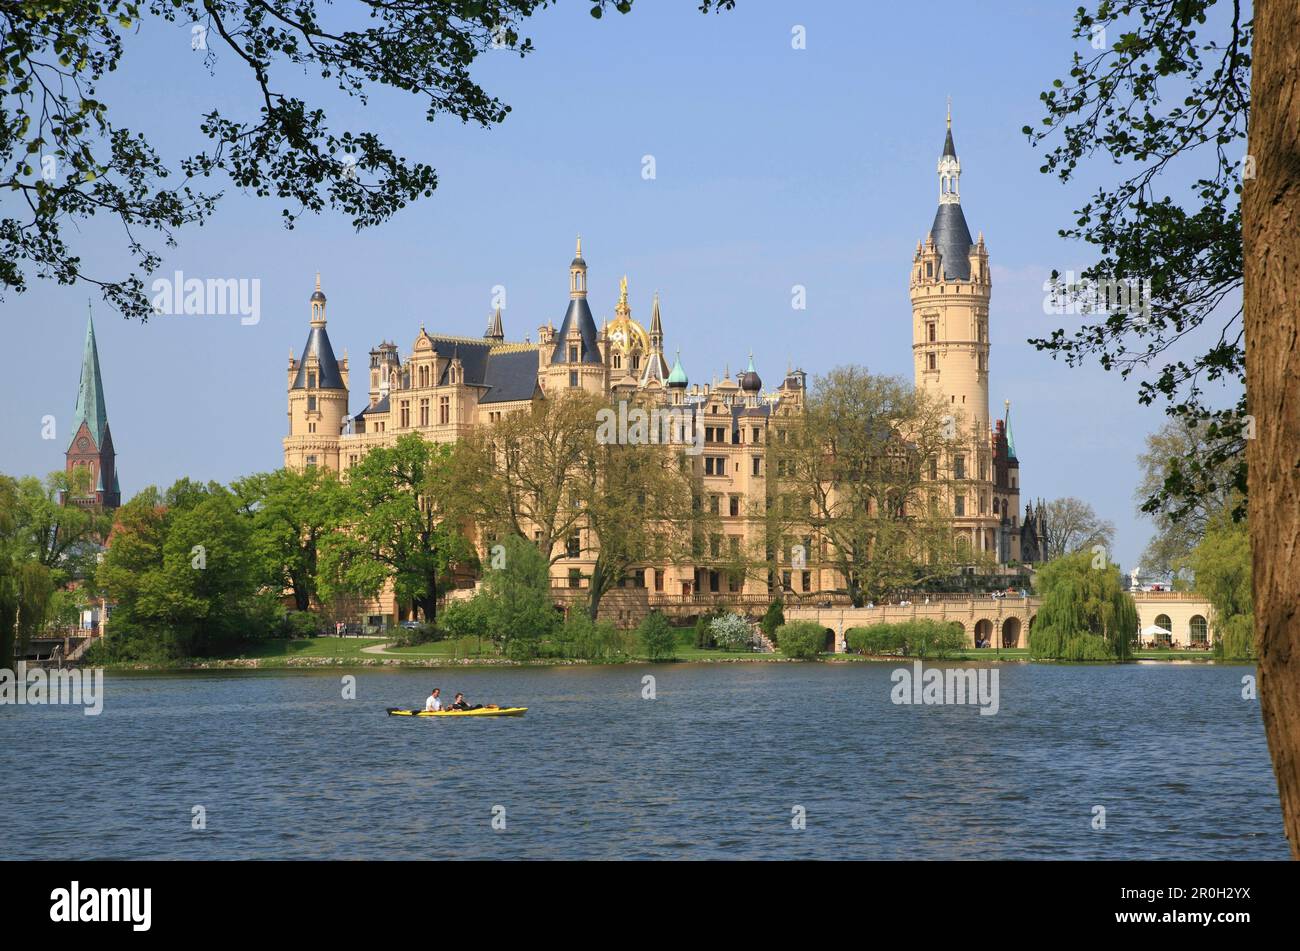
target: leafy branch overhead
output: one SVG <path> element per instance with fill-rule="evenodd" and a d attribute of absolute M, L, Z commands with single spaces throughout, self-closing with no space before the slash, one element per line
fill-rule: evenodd
<path fill-rule="evenodd" d="M 340 211 L 359 229 L 382 223 L 411 202 L 431 195 L 439 182 L 434 167 L 398 154 L 371 131 L 333 130 L 322 107 L 287 91 L 286 80 L 301 72 L 327 82 L 364 104 L 375 88 L 386 87 L 416 96 L 427 122 L 443 115 L 488 128 L 504 121 L 511 107 L 473 81 L 470 68 L 485 50 L 505 49 L 526 57 L 533 43 L 519 32 L 524 20 L 558 0 L 357 0 L 347 5 L 312 0 L 20 0 L 0 7 L 0 294 L 26 291 L 31 274 L 70 285 L 82 281 L 99 287 L 105 299 L 124 314 L 145 319 L 151 314 L 143 279 L 162 264 L 159 247 L 175 247 L 180 228 L 209 220 L 223 194 L 221 181 L 282 204 L 283 222 L 290 229 L 303 212 Z M 149 19 L 177 29 L 177 42 L 190 42 L 215 80 L 251 99 L 229 114 L 215 107 L 196 118 L 207 147 L 170 164 L 141 133 L 114 123 L 97 90 L 103 78 L 123 65 L 126 41 L 140 33 Z M 83 222 L 101 215 L 116 223 L 133 264 L 128 274 L 88 274 L 73 242 Z M 608 8 L 627 14 L 632 0 L 587 0 L 596 19 Z M 734 0 L 701 0 L 700 12 L 734 7 Z"/>
<path fill-rule="evenodd" d="M 1195 509 L 1200 498 L 1232 488 L 1245 493 L 1244 443 L 1247 426 L 1244 390 L 1233 407 L 1211 406 L 1206 384 L 1244 381 L 1241 191 L 1253 172 L 1246 145 L 1253 22 L 1243 0 L 1099 0 L 1093 12 L 1079 7 L 1073 33 L 1090 51 L 1075 54 L 1069 74 L 1040 95 L 1046 112 L 1039 128 L 1023 128 L 1034 145 L 1059 132 L 1061 141 L 1046 154 L 1042 171 L 1070 182 L 1082 161 L 1100 154 L 1125 171 L 1116 186 L 1098 189 L 1060 236 L 1094 245 L 1098 258 L 1081 276 L 1085 282 L 1150 278 L 1152 291 L 1149 313 L 1119 309 L 1074 330 L 1058 329 L 1030 342 L 1075 366 L 1092 359 L 1126 377 L 1140 370 L 1139 401 L 1147 405 L 1165 401 L 1167 414 L 1202 435 L 1201 452 L 1179 460 L 1143 505 L 1144 512 L 1178 514 Z M 1184 204 L 1171 197 L 1174 182 L 1189 193 Z"/>

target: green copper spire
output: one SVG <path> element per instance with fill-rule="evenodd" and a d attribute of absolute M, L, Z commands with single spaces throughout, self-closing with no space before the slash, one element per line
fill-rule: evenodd
<path fill-rule="evenodd" d="M 688 381 L 686 374 L 680 362 L 680 351 L 677 351 L 675 362 L 667 381 L 670 386 L 686 386 Z"/>
<path fill-rule="evenodd" d="M 1010 421 L 1010 402 L 1008 399 L 1005 403 L 1005 413 L 1004 417 L 1009 459 L 1017 459 L 1013 436 Z"/>
<path fill-rule="evenodd" d="M 73 426 L 74 432 L 84 421 L 95 438 L 96 448 L 103 448 L 107 419 L 105 402 L 92 317 L 88 315 L 79 389 Z"/>

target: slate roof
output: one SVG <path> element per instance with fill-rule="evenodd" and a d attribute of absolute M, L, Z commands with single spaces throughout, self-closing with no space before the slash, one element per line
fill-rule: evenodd
<path fill-rule="evenodd" d="M 595 322 L 585 298 L 579 297 L 571 300 L 560 328 L 551 361 L 553 363 L 568 363 L 567 336 L 575 322 L 581 334 L 582 344 L 581 363 L 593 363 L 598 364 L 602 362 L 597 345 L 597 330 Z"/>
<path fill-rule="evenodd" d="M 336 358 L 324 326 L 311 328 L 299 364 L 299 369 L 291 389 L 306 389 L 306 361 L 310 355 L 316 355 L 319 364 L 318 375 L 318 387 L 324 389 L 344 389 L 344 385 Z"/>
<path fill-rule="evenodd" d="M 930 232 L 941 255 L 941 263 L 945 279 L 966 281 L 970 280 L 970 267 L 969 254 L 973 243 L 960 203 L 940 203 Z"/>
<path fill-rule="evenodd" d="M 483 381 L 489 388 L 488 392 L 480 399 L 480 403 L 496 403 L 532 399 L 537 387 L 538 357 L 536 350 L 529 349 L 489 354 L 486 371 Z"/>

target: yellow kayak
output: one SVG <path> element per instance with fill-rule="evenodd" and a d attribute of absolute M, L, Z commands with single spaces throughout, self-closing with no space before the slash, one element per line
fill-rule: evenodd
<path fill-rule="evenodd" d="M 395 708 L 388 708 L 387 713 L 391 716 L 428 717 L 522 716 L 528 708 L 524 707 L 508 707 L 486 706 L 481 708 L 469 710 L 448 710 L 438 711 L 410 710 Z"/>

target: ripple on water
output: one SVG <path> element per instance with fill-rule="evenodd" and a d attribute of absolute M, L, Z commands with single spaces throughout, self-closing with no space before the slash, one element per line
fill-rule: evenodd
<path fill-rule="evenodd" d="M 107 674 L 103 716 L 56 708 L 0 707 L 0 772 L 13 784 L 0 795 L 0 818 L 10 858 L 689 858 L 1131 858 L 1284 859 L 1289 855 L 1257 704 L 1241 700 L 1238 669 L 1209 666 L 1084 667 L 1017 665 L 1001 668 L 999 715 L 981 717 L 975 707 L 907 707 L 890 703 L 890 665 L 753 665 L 356 672 L 359 700 L 343 701 L 337 671 L 260 671 L 170 675 Z M 419 704 L 432 682 L 475 699 L 527 705 L 527 717 L 501 720 L 408 720 L 385 717 L 385 706 Z M 649 669 L 656 675 L 658 700 L 641 700 L 641 679 Z M 202 805 L 208 829 L 191 830 L 192 809 Z M 1106 829 L 1092 829 L 1096 806 L 1105 808 Z"/>

